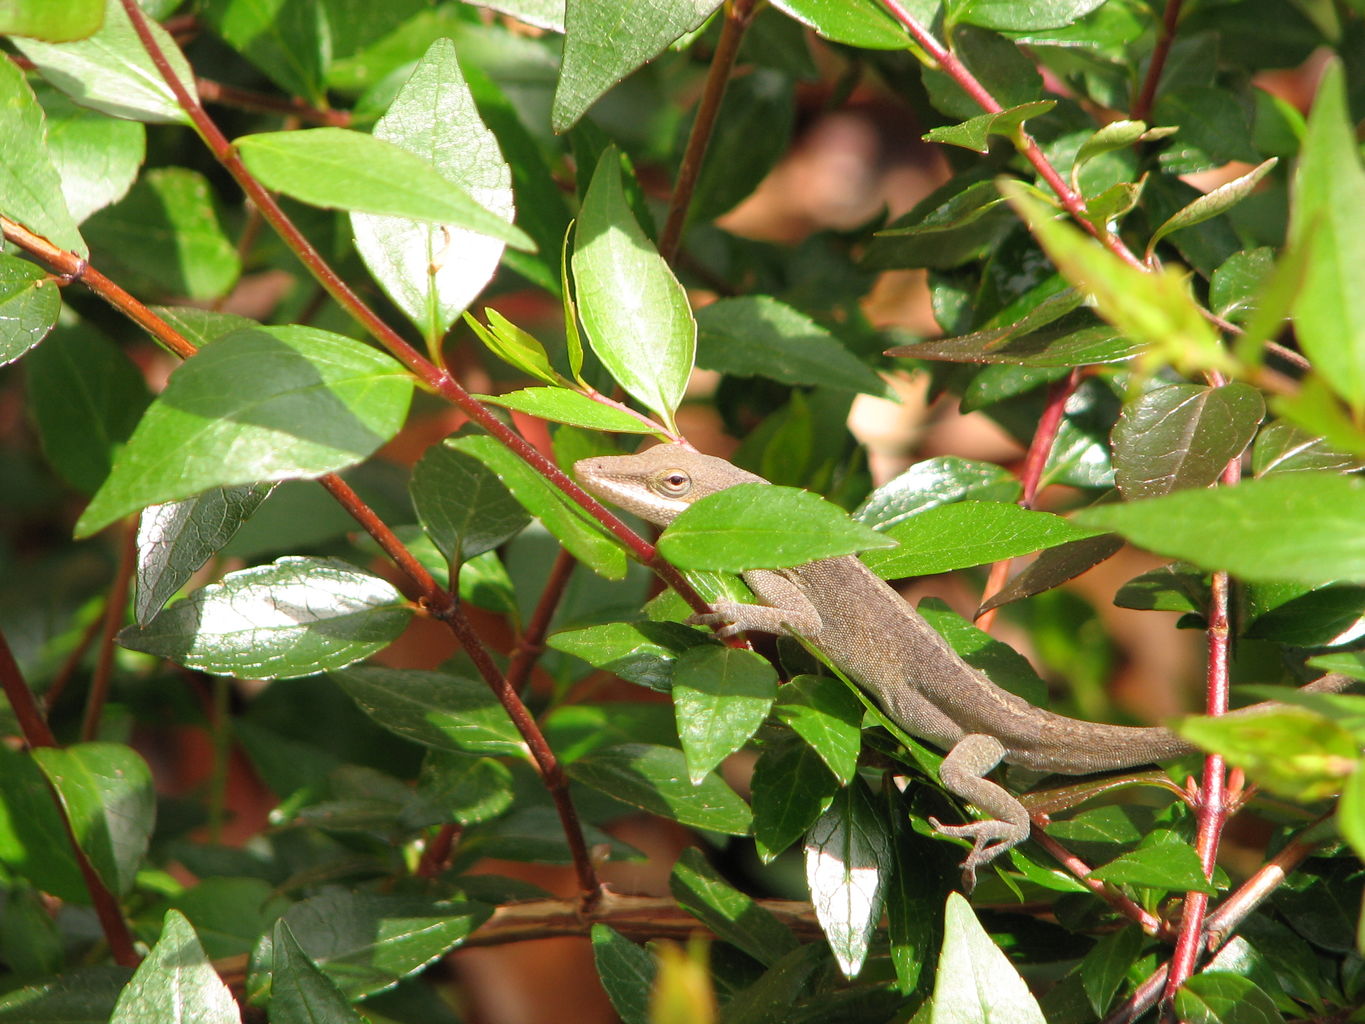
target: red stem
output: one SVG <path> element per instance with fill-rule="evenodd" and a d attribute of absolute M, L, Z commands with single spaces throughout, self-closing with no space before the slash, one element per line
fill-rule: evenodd
<path fill-rule="evenodd" d="M 534 665 L 545 650 L 544 641 L 554 614 L 558 607 L 576 564 L 576 559 L 566 550 L 561 548 L 556 557 L 535 610 L 523 631 L 510 660 L 506 675 L 508 683 L 516 692 L 521 692 Z"/>
<path fill-rule="evenodd" d="M 1131 117 L 1136 120 L 1149 121 L 1154 104 L 1155 94 L 1177 32 L 1182 0 L 1167 0 L 1160 32 L 1156 41 L 1140 93 L 1131 110 Z"/>

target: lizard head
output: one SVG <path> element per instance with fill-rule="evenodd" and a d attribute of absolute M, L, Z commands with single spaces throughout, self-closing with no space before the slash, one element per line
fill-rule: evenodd
<path fill-rule="evenodd" d="M 703 497 L 741 483 L 766 481 L 719 458 L 702 454 L 675 444 L 660 444 L 637 454 L 583 459 L 574 464 L 574 472 L 585 488 L 596 496 L 657 525 L 666 525 L 691 504 Z"/>

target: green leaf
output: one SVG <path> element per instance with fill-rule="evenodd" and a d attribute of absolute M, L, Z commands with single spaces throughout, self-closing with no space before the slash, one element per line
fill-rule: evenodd
<path fill-rule="evenodd" d="M 667 4 L 637 4 L 607 0 L 566 0 L 564 12 L 564 51 L 551 114 L 551 126 L 556 133 L 568 132 L 601 95 L 680 37 L 698 28 L 720 4 L 720 0 L 688 0 Z"/>
<path fill-rule="evenodd" d="M 1037 1002 L 1013 966 L 979 923 L 966 899 L 954 892 L 949 894 L 945 910 L 944 938 L 939 957 L 929 1024 L 978 1024 L 997 1021 L 1010 1024 L 1047 1024 Z"/>
<path fill-rule="evenodd" d="M 104 20 L 104 0 L 72 0 L 59 6 L 53 5 L 47 0 L 10 0 L 0 12 L 0 34 L 32 37 L 50 42 L 64 42 L 83 39 L 98 31 Z"/>
<path fill-rule="evenodd" d="M 383 990 L 426 966 L 459 944 L 488 917 L 492 909 L 475 902 L 429 900 L 416 896 L 327 888 L 319 895 L 295 904 L 280 920 L 290 928 L 304 954 L 352 1001 Z M 248 986 L 253 1001 L 265 994 L 269 969 L 275 958 L 272 936 L 263 936 L 252 956 L 252 973 Z"/>
<path fill-rule="evenodd" d="M 862 558 L 869 568 L 884 579 L 933 574 L 1006 559 L 1093 536 L 1104 531 L 1080 528 L 1057 515 L 1023 508 L 1011 503 L 988 501 L 965 501 L 928 508 L 881 532 L 901 545 L 889 551 L 868 551 Z"/>
<path fill-rule="evenodd" d="M 1170 143 L 1159 155 L 1161 167 L 1172 176 L 1220 167 L 1232 161 L 1255 163 L 1262 157 L 1253 145 L 1247 105 L 1231 91 L 1212 83 L 1181 88 L 1164 88 L 1158 98 L 1153 117 L 1159 124 L 1180 126 Z"/>
<path fill-rule="evenodd" d="M 516 801 L 515 780 L 509 767 L 500 760 L 433 748 L 424 758 L 418 789 L 419 798 L 436 806 L 452 821 L 465 827 L 494 819 L 506 813 Z"/>
<path fill-rule="evenodd" d="M 1207 487 L 1218 480 L 1230 460 L 1239 457 L 1255 434 L 1266 409 L 1258 390 L 1238 382 L 1214 388 L 1191 384 L 1173 384 L 1150 391 L 1128 404 L 1111 434 L 1118 486 L 1128 500 L 1154 497 L 1182 489 Z"/>
<path fill-rule="evenodd" d="M 375 127 L 374 135 L 420 157 L 443 177 L 463 188 L 474 201 L 510 225 L 514 212 L 511 171 L 499 151 L 497 138 L 484 126 L 462 74 L 451 39 L 435 40 Z M 351 220 L 358 252 L 380 285 L 431 346 L 438 343 L 453 322 L 486 285 L 499 265 L 504 247 L 501 238 L 440 224 L 352 211 Z"/>
<path fill-rule="evenodd" d="M 727 757 L 740 749 L 766 719 L 777 693 L 777 673 L 767 661 L 754 652 L 706 644 L 685 651 L 679 656 L 673 672 L 672 693 L 676 711 L 678 734 L 688 767 L 689 777 L 694 784 L 699 784 Z"/>
<path fill-rule="evenodd" d="M 206 21 L 233 49 L 259 68 L 287 94 L 300 97 L 317 106 L 326 106 L 323 76 L 332 45 L 327 23 L 327 4 L 284 3 L 279 0 L 263 3 L 246 0 L 204 0 L 202 11 Z"/>
<path fill-rule="evenodd" d="M 691 505 L 679 515 L 659 539 L 659 551 L 679 568 L 737 572 L 754 568 L 779 568 L 852 553 L 871 547 L 892 547 L 896 542 L 847 517 L 843 510 L 808 491 L 756 483 L 739 485 L 708 495 Z"/>
<path fill-rule="evenodd" d="M 1317 471 L 1272 476 L 1208 490 L 1188 490 L 1138 502 L 1093 507 L 1073 514 L 1072 521 L 1081 526 L 1120 533 L 1132 543 L 1158 553 L 1186 560 L 1206 568 L 1226 571 L 1248 580 L 1282 580 L 1316 584 L 1335 582 L 1365 582 L 1365 535 L 1359 527 L 1365 519 L 1365 480 Z"/>
<path fill-rule="evenodd" d="M 841 971 L 850 979 L 859 973 L 868 954 L 872 937 L 881 917 L 892 857 L 891 838 L 885 821 L 879 813 L 865 784 L 860 779 L 842 790 L 810 830 L 804 844 L 806 876 L 815 913 Z"/>
<path fill-rule="evenodd" d="M 1354 118 L 1348 113 L 1340 61 L 1329 61 L 1320 80 L 1294 182 L 1289 233 L 1291 247 L 1309 252 L 1302 283 L 1293 307 L 1296 335 L 1304 352 L 1330 387 L 1348 403 L 1358 421 L 1365 410 L 1365 319 L 1357 299 L 1365 285 L 1365 179 L 1354 135 Z"/>
<path fill-rule="evenodd" d="M 58 173 L 66 203 L 77 224 L 95 211 L 120 199 L 132 185 L 144 160 L 146 130 L 141 123 L 108 117 L 77 105 L 64 94 L 50 88 L 37 91 L 47 115 L 47 135 L 49 155 Z"/>
<path fill-rule="evenodd" d="M 296 940 L 287 922 L 282 918 L 275 921 L 272 934 L 271 993 L 269 1008 L 271 1024 L 362 1024 L 365 1020 L 351 1005 L 335 983 L 313 963 Z"/>
<path fill-rule="evenodd" d="M 1172 727 L 1178 734 L 1205 749 L 1222 755 L 1230 765 L 1244 769 L 1249 776 L 1272 792 L 1300 801 L 1320 800 L 1339 791 L 1345 779 L 1355 770 L 1361 753 L 1352 734 L 1322 714 L 1304 708 L 1284 706 L 1271 710 L 1211 717 L 1196 716 L 1183 719 Z"/>
<path fill-rule="evenodd" d="M 145 509 L 140 519 L 137 540 L 135 619 L 138 625 L 145 625 L 186 582 L 218 551 L 228 543 L 242 524 L 269 494 L 269 484 L 229 488 L 215 488 L 189 499 Z"/>
<path fill-rule="evenodd" d="M 36 887 L 62 900 L 85 906 L 90 904 L 90 896 L 72 851 L 69 835 L 46 777 L 31 756 L 0 746 L 0 862 L 10 872 L 29 881 Z"/>
<path fill-rule="evenodd" d="M 852 781 L 860 749 L 863 705 L 856 695 L 840 681 L 827 676 L 799 675 L 781 688 L 775 711 L 777 718 L 786 724 L 813 749 L 842 784 L 847 785 Z"/>
<path fill-rule="evenodd" d="M 120 0 L 105 0 L 103 26 L 93 35 L 75 42 L 53 44 L 25 38 L 14 38 L 15 47 L 37 67 L 44 79 L 82 105 L 112 116 L 144 122 L 190 124 L 190 120 L 140 40 Z M 194 74 L 170 34 L 149 17 L 148 28 L 176 78 L 191 95 L 195 95 Z"/>
<path fill-rule="evenodd" d="M 673 416 L 691 373 L 695 354 L 697 329 L 683 288 L 640 228 L 625 198 L 617 149 L 608 147 L 600 157 L 577 221 L 572 262 L 580 318 L 594 352 L 619 385 L 661 417 L 666 426 L 675 431 Z"/>
<path fill-rule="evenodd" d="M 261 934 L 269 930 L 276 919 L 288 909 L 292 901 L 275 891 L 273 886 L 261 878 L 237 877 L 201 877 L 197 885 L 179 892 L 172 900 L 172 906 L 186 916 L 194 926 L 211 960 L 248 955 Z"/>
<path fill-rule="evenodd" d="M 674 622 L 619 622 L 554 633 L 545 641 L 551 649 L 569 653 L 597 668 L 605 669 L 626 680 L 662 692 L 670 691 L 676 662 L 684 652 L 699 646 L 715 647 L 715 642 L 700 631 Z"/>
<path fill-rule="evenodd" d="M 209 181 L 196 171 L 173 166 L 150 170 L 139 179 L 122 201 L 91 216 L 84 227 L 86 236 L 101 264 L 140 292 L 181 295 L 191 300 L 206 301 L 223 297 L 237 281 L 241 268 L 237 248 L 226 236 L 216 217 Z"/>
<path fill-rule="evenodd" d="M 1335 449 L 1323 439 L 1283 421 L 1275 421 L 1264 426 L 1258 434 L 1252 452 L 1252 466 L 1254 475 L 1258 477 L 1279 473 L 1290 473 L 1317 470 L 1346 472 L 1365 467 L 1365 459 Z"/>
<path fill-rule="evenodd" d="M 322 475 L 360 462 L 396 433 L 406 416 L 413 381 L 396 361 L 372 348 L 332 333 L 304 326 L 254 327 L 232 332 L 190 358 L 178 368 L 117 457 L 110 475 L 76 524 L 77 536 L 87 536 L 126 514 L 149 505 L 186 497 L 211 487 Z"/>
<path fill-rule="evenodd" d="M 566 383 L 561 375 L 554 369 L 544 348 L 536 338 L 509 321 L 494 309 L 485 306 L 484 314 L 488 321 L 487 327 L 481 324 L 467 312 L 462 316 L 466 323 L 495 356 L 530 376 L 556 387 L 562 386 Z"/>
<path fill-rule="evenodd" d="M 474 396 L 486 403 L 501 406 L 554 422 L 566 423 L 590 429 L 621 433 L 662 435 L 662 428 L 622 408 L 606 404 L 564 387 L 533 387 L 497 396 L 483 395 Z"/>
<path fill-rule="evenodd" d="M 1212 894 L 1216 888 L 1205 878 L 1198 854 L 1187 842 L 1173 840 L 1146 844 L 1089 872 L 1089 877 L 1114 883 L 1177 891 L 1199 891 Z"/>
<path fill-rule="evenodd" d="M 891 527 L 929 508 L 969 500 L 1000 502 L 1013 502 L 1020 496 L 1021 488 L 1017 477 L 1001 466 L 950 456 L 940 456 L 919 462 L 874 491 L 853 514 L 853 518 L 879 529 Z"/>
<path fill-rule="evenodd" d="M 1145 360 L 1150 363 L 1160 360 L 1183 372 L 1210 370 L 1230 372 L 1235 366 L 1192 298 L 1183 275 L 1169 268 L 1150 273 L 1128 264 L 1077 229 L 1052 219 L 1053 213 L 1018 182 L 1004 180 L 998 185 L 1069 283 L 1092 295 L 1097 312 L 1134 342 L 1146 347 Z"/>
<path fill-rule="evenodd" d="M 989 152 L 989 138 L 993 134 L 1017 139 L 1021 125 L 1028 119 L 1043 115 L 1056 106 L 1056 100 L 1043 100 L 1018 105 L 997 112 L 978 115 L 958 124 L 935 128 L 921 136 L 925 141 L 955 145 L 984 154 Z"/>
<path fill-rule="evenodd" d="M 500 214 L 482 205 L 468 190 L 445 177 L 429 160 L 392 142 L 352 130 L 331 127 L 247 135 L 232 142 L 248 169 L 266 185 L 311 205 L 383 215 L 458 227 L 530 251 L 534 246 L 530 239 Z"/>
<path fill-rule="evenodd" d="M 951 181 L 933 192 L 908 212 L 874 234 L 863 255 L 861 267 L 868 270 L 927 267 L 943 269 L 958 266 L 986 253 L 1017 223 L 993 181 L 976 180 L 963 187 L 959 181 Z"/>
<path fill-rule="evenodd" d="M 736 946 L 766 966 L 771 966 L 799 946 L 791 930 L 751 897 L 730 885 L 712 868 L 698 849 L 690 847 L 682 851 L 669 877 L 669 890 L 680 905 L 705 925 L 721 940 Z"/>
<path fill-rule="evenodd" d="M 1120 985 L 1125 979 L 1132 964 L 1136 962 L 1147 940 L 1139 927 L 1122 927 L 1099 938 L 1081 962 L 1079 970 L 1083 987 L 1092 1009 L 1098 1017 L 1105 1013 Z"/>
<path fill-rule="evenodd" d="M 379 725 L 405 738 L 435 749 L 525 758 L 528 754 L 523 740 L 500 703 L 485 683 L 446 673 L 364 666 L 331 673 L 331 677 Z"/>
<path fill-rule="evenodd" d="M 591 939 L 594 961 L 601 983 L 623 1024 L 648 1024 L 651 992 L 657 972 L 655 958 L 640 946 L 622 936 L 608 925 L 596 922 L 591 928 Z"/>
<path fill-rule="evenodd" d="M 875 0 L 844 0 L 834 3 L 823 0 L 775 0 L 774 6 L 830 41 L 873 49 L 904 50 L 912 43 L 908 32 Z M 917 0 L 904 5 L 921 18 L 922 24 L 932 24 L 934 9 L 940 6 L 937 2 L 927 3 Z"/>
<path fill-rule="evenodd" d="M 438 444 L 429 448 L 413 468 L 409 492 L 422 527 L 450 564 L 457 565 L 494 549 L 523 529 L 530 520 L 530 516 L 493 471 L 476 458 L 446 444 Z"/>
<path fill-rule="evenodd" d="M 633 743 L 597 750 L 567 765 L 566 770 L 572 779 L 631 805 L 682 824 L 730 835 L 748 835 L 752 819 L 748 806 L 714 774 L 707 776 L 699 786 L 689 782 L 684 756 L 680 750 L 648 744 Z"/>
<path fill-rule="evenodd" d="M 9 59 L 0 70 L 0 212 L 61 248 L 70 250 L 80 257 L 88 256 L 89 251 L 66 204 L 57 170 L 48 151 L 44 113 L 22 71 Z"/>
<path fill-rule="evenodd" d="M 121 898 L 131 893 L 149 843 L 157 809 L 150 770 L 140 756 L 129 747 L 112 743 L 84 743 L 66 748 L 40 748 L 32 754 L 57 793 L 78 842 L 109 889 Z"/>
<path fill-rule="evenodd" d="M 836 336 L 799 311 L 771 297 L 762 295 L 723 299 L 702 308 L 697 314 L 698 334 L 697 362 L 700 367 L 736 376 L 760 376 L 786 384 L 827 387 L 883 395 L 887 389 L 881 378 L 851 353 Z"/>
<path fill-rule="evenodd" d="M 1224 212 L 1251 194 L 1259 182 L 1278 162 L 1278 158 L 1273 157 L 1264 161 L 1247 173 L 1217 187 L 1188 204 L 1161 224 L 1149 239 L 1146 252 L 1150 256 L 1159 241 L 1167 235 L 1213 218 Z"/>
<path fill-rule="evenodd" d="M 39 343 L 56 323 L 62 305 L 59 291 L 43 270 L 34 264 L 8 255 L 0 254 L 0 367 L 15 361 Z"/>
<path fill-rule="evenodd" d="M 1059 28 L 1073 24 L 1102 5 L 1106 0 L 1036 0 L 1023 4 L 1013 0 L 949 0 L 950 17 L 954 20 L 996 30 L 1018 32 Z"/>
<path fill-rule="evenodd" d="M 813 746 L 796 736 L 788 735 L 766 745 L 755 764 L 750 786 L 753 807 L 755 846 L 761 860 L 767 864 L 799 839 L 827 808 L 840 788 L 840 783 Z"/>
<path fill-rule="evenodd" d="M 190 923 L 175 909 L 166 912 L 161 935 L 120 995 L 109 1024 L 163 1024 L 167 1021 L 193 1020 L 198 1024 L 241 1024 L 241 1012 L 230 991 L 209 962 Z"/>
<path fill-rule="evenodd" d="M 166 658 L 185 666 L 243 678 L 295 678 L 342 667 L 385 648 L 404 631 L 412 615 L 411 609 L 391 584 L 339 560 L 286 556 L 273 563 L 228 574 L 221 583 L 206 586 L 155 615 L 146 626 L 130 625 L 117 635 L 120 645 Z"/>
<path fill-rule="evenodd" d="M 598 573 L 610 579 L 622 579 L 626 572 L 626 557 L 619 546 L 600 532 L 585 513 L 519 457 L 490 437 L 476 435 L 449 439 L 444 443 L 449 447 L 472 456 L 489 468 L 528 511 L 542 522 L 568 551 Z"/>
<path fill-rule="evenodd" d="M 1250 978 L 1229 972 L 1204 971 L 1187 979 L 1175 995 L 1175 1012 L 1180 1020 L 1192 1024 L 1282 1024 L 1283 1018 L 1273 999 Z"/>
<path fill-rule="evenodd" d="M 134 972 L 129 969 L 110 965 L 81 967 L 33 985 L 13 990 L 0 998 L 0 1022 L 7 1024 L 107 1024 L 119 996 Z"/>
<path fill-rule="evenodd" d="M 1365 857 L 1365 774 L 1358 767 L 1346 778 L 1335 812 L 1335 821 L 1340 834 L 1355 852 L 1357 857 Z"/>

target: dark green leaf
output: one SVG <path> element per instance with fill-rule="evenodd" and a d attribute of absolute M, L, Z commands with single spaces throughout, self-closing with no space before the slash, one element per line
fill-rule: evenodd
<path fill-rule="evenodd" d="M 166 913 L 162 934 L 120 995 L 110 1019 L 110 1024 L 163 1024 L 167 1021 L 192 1020 L 199 1024 L 240 1024 L 241 1012 L 232 994 L 206 957 L 192 926 L 178 911 L 171 910 Z"/>
<path fill-rule="evenodd" d="M 603 987 L 623 1024 L 648 1024 L 651 992 L 657 972 L 656 963 L 653 956 L 640 946 L 622 936 L 608 925 L 596 923 L 591 928 L 591 940 L 595 965 Z"/>
<path fill-rule="evenodd" d="M 1252 468 L 1256 476 L 1317 470 L 1345 472 L 1356 470 L 1365 465 L 1365 459 L 1336 450 L 1324 440 L 1288 423 L 1277 421 L 1266 425 L 1258 434 L 1252 452 Z"/>
<path fill-rule="evenodd" d="M 530 521 L 530 516 L 502 483 L 494 472 L 477 459 L 446 443 L 430 447 L 413 468 L 409 489 L 414 507 L 426 533 L 449 562 L 457 565 L 497 547 L 520 531 Z"/>
<path fill-rule="evenodd" d="M 1282 1024 L 1283 1018 L 1271 997 L 1249 978 L 1226 972 L 1207 971 L 1188 978 L 1176 993 L 1175 1010 L 1180 1020 L 1195 1024 Z"/>
<path fill-rule="evenodd" d="M 1148 240 L 1147 253 L 1152 253 L 1160 239 L 1167 235 L 1210 219 L 1221 214 L 1248 196 L 1260 181 L 1279 161 L 1273 157 L 1266 160 L 1244 175 L 1223 184 L 1188 204 L 1161 224 Z"/>
<path fill-rule="evenodd" d="M 1179 129 L 1159 156 L 1163 168 L 1173 176 L 1221 166 L 1231 161 L 1258 163 L 1261 157 L 1251 144 L 1251 133 L 1246 109 L 1232 90 L 1212 85 L 1164 89 L 1157 100 L 1153 120 L 1160 125 L 1178 125 Z"/>
<path fill-rule="evenodd" d="M 789 736 L 767 745 L 755 764 L 751 784 L 756 849 L 762 861 L 769 862 L 803 836 L 806 831 L 827 808 L 841 784 L 812 746 L 797 737 Z"/>
<path fill-rule="evenodd" d="M 291 901 L 278 893 L 264 879 L 244 877 L 201 877 L 198 884 L 179 893 L 172 901 L 174 908 L 184 914 L 194 926 L 210 959 L 222 959 L 249 954 L 258 939 L 290 905 Z"/>
<path fill-rule="evenodd" d="M 794 85 L 788 75 L 765 68 L 753 68 L 747 74 L 732 78 L 726 89 L 688 211 L 688 219 L 693 222 L 705 221 L 725 213 L 751 194 L 789 149 L 795 113 Z M 745 40 L 752 38 L 752 27 Z M 792 41 L 800 46 L 800 37 Z"/>
<path fill-rule="evenodd" d="M 432 749 L 424 759 L 418 792 L 421 798 L 438 807 L 451 820 L 463 826 L 472 825 L 501 816 L 512 807 L 516 798 L 515 781 L 507 765 L 490 757 L 480 757 L 448 750 Z"/>
<path fill-rule="evenodd" d="M 704 924 L 721 940 L 735 945 L 766 966 L 771 966 L 788 953 L 797 948 L 798 943 L 790 930 L 752 898 L 729 884 L 709 865 L 699 850 L 691 846 L 683 851 L 674 866 L 669 881 L 670 892 L 681 906 Z"/>
<path fill-rule="evenodd" d="M 863 256 L 862 267 L 873 270 L 913 267 L 948 268 L 958 266 L 989 251 L 1016 222 L 993 181 L 974 181 L 964 187 L 954 181 L 933 192 L 910 211 L 875 233 Z"/>
<path fill-rule="evenodd" d="M 692 782 L 698 785 L 727 757 L 741 748 L 767 717 L 777 692 L 777 674 L 770 664 L 755 652 L 706 644 L 684 651 L 678 658 L 673 671 L 672 694 L 676 709 L 678 732 Z"/>
<path fill-rule="evenodd" d="M 1178 891 L 1198 891 L 1213 893 L 1216 889 L 1204 876 L 1198 855 L 1188 843 L 1173 839 L 1148 843 L 1091 871 L 1090 877 L 1115 883 Z"/>
<path fill-rule="evenodd" d="M 287 94 L 302 97 L 317 105 L 325 105 L 326 98 L 322 80 L 332 47 L 325 4 L 284 3 L 264 5 L 244 0 L 204 0 L 203 14 L 208 24 L 234 49 L 268 76 Z"/>
<path fill-rule="evenodd" d="M 0 367 L 18 359 L 41 341 L 55 325 L 62 306 L 60 294 L 45 272 L 32 263 L 0 253 Z"/>
<path fill-rule="evenodd" d="M 12 991 L 0 998 L 0 1022 L 7 1024 L 107 1024 L 120 993 L 132 975 L 131 969 L 109 965 L 80 968 L 33 985 Z"/>
<path fill-rule="evenodd" d="M 998 591 L 980 606 L 978 614 L 1052 589 L 1078 576 L 1117 553 L 1124 546 L 1121 538 L 1106 534 L 1065 543 L 1040 552 L 1038 557 L 1017 573 Z"/>
<path fill-rule="evenodd" d="M 806 876 L 816 914 L 837 963 L 847 978 L 859 974 L 869 951 L 872 936 L 881 917 L 892 855 L 891 838 L 886 823 L 861 779 L 837 793 L 835 800 L 808 832 L 804 845 Z"/>
<path fill-rule="evenodd" d="M 269 1008 L 271 1024 L 362 1024 L 365 1020 L 351 1005 L 336 985 L 316 966 L 299 945 L 287 923 L 282 919 L 275 921 L 272 935 L 271 994 Z"/>
<path fill-rule="evenodd" d="M 689 780 L 684 757 L 680 750 L 635 742 L 595 751 L 566 766 L 567 773 L 576 781 L 605 793 L 621 801 L 682 824 L 730 835 L 746 835 L 750 830 L 751 814 L 747 805 L 714 774 L 695 787 Z"/>
<path fill-rule="evenodd" d="M 996 112 L 978 115 L 958 124 L 932 129 L 923 136 L 926 141 L 955 145 L 984 154 L 989 151 L 991 135 L 1013 137 L 1017 135 L 1021 125 L 1030 118 L 1041 116 L 1051 110 L 1056 104 L 1056 100 L 1043 100 L 1023 104 Z"/>
<path fill-rule="evenodd" d="M 1102 5 L 1105 0 L 1033 0 L 1023 5 L 1013 0 L 951 0 L 948 5 L 954 20 L 1003 31 L 1021 31 L 1060 28 L 1074 23 Z"/>
<path fill-rule="evenodd" d="M 339 668 L 386 648 L 406 627 L 413 613 L 391 584 L 339 560 L 287 556 L 267 565 L 235 572 L 161 611 L 145 626 L 129 625 L 117 635 L 119 644 L 214 673 L 249 678 L 293 678 Z"/>

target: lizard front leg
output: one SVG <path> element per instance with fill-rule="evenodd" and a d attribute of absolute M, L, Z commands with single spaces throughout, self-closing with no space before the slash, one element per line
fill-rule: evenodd
<path fill-rule="evenodd" d="M 974 846 L 963 865 L 963 887 L 969 892 L 974 888 L 977 869 L 1027 838 L 1030 833 L 1030 818 L 1024 806 L 1006 790 L 983 777 L 1004 759 L 1005 747 L 995 738 L 985 734 L 968 734 L 952 747 L 939 769 L 941 781 L 949 791 L 973 804 L 990 818 L 958 826 L 946 826 L 931 818 L 930 822 L 940 834 L 973 839 Z"/>
<path fill-rule="evenodd" d="M 823 622 L 820 614 L 798 585 L 778 572 L 767 570 L 749 570 L 742 574 L 747 585 L 764 604 L 758 605 L 727 601 L 715 602 L 712 612 L 692 615 L 686 620 L 688 624 L 719 626 L 718 635 L 724 637 L 751 630 L 771 633 L 812 637 L 822 628 Z"/>

